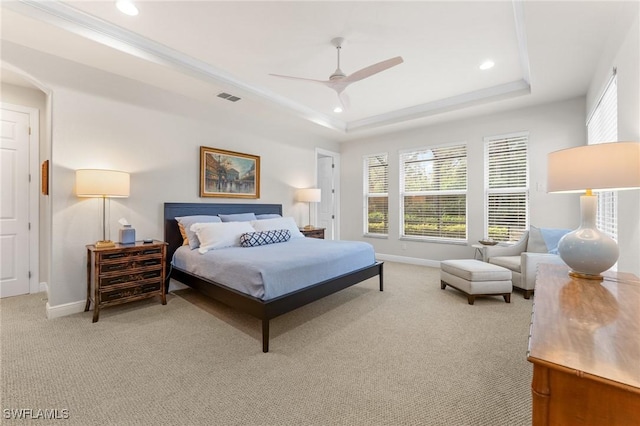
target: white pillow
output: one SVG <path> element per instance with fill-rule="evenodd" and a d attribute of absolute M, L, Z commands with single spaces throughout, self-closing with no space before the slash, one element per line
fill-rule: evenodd
<path fill-rule="evenodd" d="M 251 224 L 256 231 L 265 231 L 285 229 L 289 230 L 291 234 L 291 239 L 298 238 L 304 238 L 304 235 L 300 231 L 297 225 L 292 217 L 283 217 L 281 218 L 277 218 L 258 220 L 252 221 Z"/>
<path fill-rule="evenodd" d="M 200 242 L 200 247 L 198 251 L 203 254 L 209 250 L 235 246 L 240 246 L 240 237 L 243 233 L 250 232 L 256 232 L 249 222 L 222 222 L 220 223 L 196 223 L 191 226 L 191 230 L 195 232 Z"/>

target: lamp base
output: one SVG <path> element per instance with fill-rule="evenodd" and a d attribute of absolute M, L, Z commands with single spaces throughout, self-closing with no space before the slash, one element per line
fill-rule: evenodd
<path fill-rule="evenodd" d="M 563 236 L 558 245 L 558 251 L 561 258 L 571 269 L 570 276 L 595 280 L 603 280 L 601 273 L 612 267 L 617 261 L 619 254 L 617 243 L 606 234 L 597 229 L 596 224 L 597 198 L 593 195 L 584 195 L 580 197 L 581 213 L 581 224 L 578 229 Z"/>
<path fill-rule="evenodd" d="M 582 273 L 574 271 L 569 271 L 569 276 L 576 278 L 582 279 L 586 279 L 596 281 L 603 281 L 604 277 L 601 275 L 595 275 Z"/>
<path fill-rule="evenodd" d="M 103 240 L 95 242 L 95 246 L 97 248 L 110 248 L 115 247 L 115 243 L 113 241 L 109 240 Z"/>

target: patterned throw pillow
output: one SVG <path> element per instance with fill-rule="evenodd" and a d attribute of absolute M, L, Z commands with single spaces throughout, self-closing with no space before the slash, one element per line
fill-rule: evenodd
<path fill-rule="evenodd" d="M 252 247 L 288 241 L 291 237 L 290 231 L 286 229 L 281 229 L 277 230 L 273 230 L 254 232 L 243 233 L 240 237 L 240 245 L 243 247 Z"/>

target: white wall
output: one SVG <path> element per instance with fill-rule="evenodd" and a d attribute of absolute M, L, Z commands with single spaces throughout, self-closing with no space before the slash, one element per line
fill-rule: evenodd
<path fill-rule="evenodd" d="M 611 74 L 612 68 L 617 68 L 618 100 L 618 140 L 623 141 L 640 141 L 640 26 L 639 21 L 640 3 L 635 3 L 635 14 L 629 15 L 633 20 L 630 26 L 620 24 L 617 28 L 629 28 L 621 34 L 613 33 L 602 56 L 597 72 L 591 82 L 587 97 L 587 111 L 591 111 L 595 106 Z M 620 249 L 620 255 L 618 263 L 618 271 L 630 272 L 640 277 L 640 190 L 618 192 L 618 241 Z"/>
<path fill-rule="evenodd" d="M 339 144 L 290 129 L 274 128 L 260 122 L 259 118 L 240 116 L 222 102 L 218 106 L 195 101 L 127 79 L 5 42 L 2 51 L 3 60 L 25 71 L 50 87 L 52 94 L 52 227 L 51 234 L 53 243 L 51 277 L 49 285 L 49 305 L 53 307 L 86 300 L 86 246 L 101 238 L 100 199 L 78 199 L 74 193 L 75 170 L 82 168 L 109 168 L 131 172 L 131 197 L 124 199 L 114 199 L 111 203 L 111 239 L 117 239 L 118 219 L 125 216 L 135 228 L 137 238 L 163 238 L 163 202 L 237 202 L 237 199 L 199 198 L 199 146 L 209 146 L 261 156 L 261 194 L 260 203 L 282 203 L 285 214 L 295 216 L 300 224 L 307 212 L 300 203 L 294 203 L 294 188 L 308 186 L 315 181 L 315 147 L 338 152 Z"/>
<path fill-rule="evenodd" d="M 546 194 L 546 157 L 549 152 L 583 144 L 586 139 L 585 116 L 585 97 L 572 100 L 441 124 L 414 130 L 351 142 L 344 145 L 342 151 L 342 238 L 367 241 L 374 245 L 378 254 L 430 260 L 443 260 L 449 258 L 473 258 L 473 249 L 466 245 L 420 242 L 399 239 L 400 233 L 399 200 L 399 150 L 457 142 L 466 142 L 468 147 L 468 243 L 474 243 L 483 237 L 484 207 L 484 137 L 524 131 L 529 131 L 530 193 L 530 224 L 542 227 L 578 228 L 579 222 L 579 199 L 566 194 Z M 389 159 L 389 237 L 385 239 L 363 237 L 363 177 L 362 166 L 363 156 L 388 151 Z"/>

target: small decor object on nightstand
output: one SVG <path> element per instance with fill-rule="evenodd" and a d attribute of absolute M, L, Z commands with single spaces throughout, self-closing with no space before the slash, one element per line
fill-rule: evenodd
<path fill-rule="evenodd" d="M 498 242 L 489 238 L 490 239 L 484 240 L 479 240 L 478 242 L 483 245 L 488 246 L 492 246 L 497 244 Z"/>
<path fill-rule="evenodd" d="M 119 242 L 122 244 L 131 244 L 135 243 L 135 229 L 129 224 L 125 218 L 121 218 L 118 222 L 123 226 L 119 231 Z"/>

